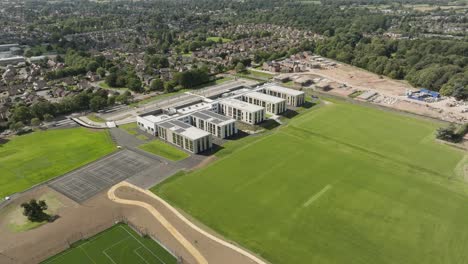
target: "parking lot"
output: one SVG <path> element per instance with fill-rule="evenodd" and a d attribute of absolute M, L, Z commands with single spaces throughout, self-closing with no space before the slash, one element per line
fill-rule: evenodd
<path fill-rule="evenodd" d="M 160 161 L 137 153 L 130 150 L 122 150 L 65 175 L 49 183 L 50 187 L 79 203 L 84 201 L 115 184 L 130 177 L 143 172 L 151 167 L 158 166 Z"/>

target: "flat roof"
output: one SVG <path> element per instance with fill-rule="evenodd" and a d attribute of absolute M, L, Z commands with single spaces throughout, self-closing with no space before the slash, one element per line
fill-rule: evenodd
<path fill-rule="evenodd" d="M 249 112 L 257 112 L 263 110 L 264 108 L 260 106 L 255 105 L 241 101 L 236 99 L 230 98 L 222 100 L 221 99 L 220 103 L 223 104 L 243 110 Z"/>
<path fill-rule="evenodd" d="M 164 114 L 156 116 L 152 115 L 142 116 L 141 117 L 148 121 L 155 123 L 160 123 L 158 122 L 165 121 L 167 119 L 171 119 L 180 115 L 175 115 L 171 116 Z"/>
<path fill-rule="evenodd" d="M 196 112 L 191 114 L 191 115 L 214 124 L 219 125 L 223 125 L 235 122 L 235 120 L 233 119 L 208 110 L 201 110 L 203 111 Z"/>
<path fill-rule="evenodd" d="M 297 96 L 304 94 L 304 93 L 305 92 L 283 87 L 278 85 L 265 85 L 260 88 L 271 90 L 269 91 L 273 91 L 290 95 Z"/>
<path fill-rule="evenodd" d="M 272 103 L 280 103 L 285 101 L 285 99 L 269 95 L 254 91 L 255 92 L 252 92 L 244 94 L 244 96 L 246 96 L 260 100 Z"/>
<path fill-rule="evenodd" d="M 172 120 L 164 122 L 163 122 L 157 125 L 163 127 L 172 131 L 176 133 L 192 140 L 194 140 L 207 136 L 211 135 L 211 134 L 203 130 L 199 129 L 181 121 L 177 120 Z"/>

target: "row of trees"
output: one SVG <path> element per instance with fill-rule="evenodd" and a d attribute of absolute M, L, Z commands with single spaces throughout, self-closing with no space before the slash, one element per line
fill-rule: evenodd
<path fill-rule="evenodd" d="M 121 69 L 114 67 L 110 69 L 110 73 L 105 77 L 105 82 L 108 86 L 116 88 L 121 88 L 125 87 L 135 92 L 142 92 L 144 89 L 143 85 L 140 79 L 133 70 L 125 68 Z"/>
<path fill-rule="evenodd" d="M 81 51 L 77 51 L 73 49 L 68 49 L 64 59 L 60 56 L 58 56 L 57 61 L 61 61 L 65 63 L 66 67 L 65 68 L 47 72 L 45 76 L 46 80 L 51 80 L 58 79 L 70 76 L 74 76 L 84 74 L 89 71 L 94 72 L 98 71 L 102 75 L 105 67 L 110 67 L 105 57 L 101 56 L 93 57 L 89 54 Z"/>
<path fill-rule="evenodd" d="M 435 91 L 439 91 L 444 95 L 451 95 L 461 99 L 468 99 L 468 43 L 454 40 L 409 40 L 405 39 L 399 40 L 389 40 L 378 37 L 365 37 L 357 32 L 338 32 L 335 36 L 316 43 L 313 51 L 318 54 L 363 68 L 378 74 L 385 75 L 397 79 L 407 79 L 413 86 L 427 88 Z"/>
<path fill-rule="evenodd" d="M 41 121 L 51 121 L 56 116 L 75 112 L 88 110 L 97 111 L 106 107 L 114 105 L 116 102 L 121 103 L 128 103 L 131 98 L 131 94 L 127 92 L 117 96 L 111 95 L 105 90 L 100 90 L 96 92 L 92 92 L 91 90 L 87 90 L 76 95 L 64 98 L 61 102 L 56 103 L 52 103 L 48 101 L 41 101 L 29 106 L 23 104 L 17 105 L 12 109 L 12 113 L 9 119 L 10 128 L 17 130 L 21 128 L 25 125 L 31 125 L 35 126 L 39 125 Z"/>

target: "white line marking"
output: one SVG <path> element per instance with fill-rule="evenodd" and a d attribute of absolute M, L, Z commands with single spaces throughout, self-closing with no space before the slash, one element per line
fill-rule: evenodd
<path fill-rule="evenodd" d="M 150 264 L 147 260 L 146 262 L 146 259 L 141 256 L 137 251 L 139 249 L 143 247 L 138 247 L 140 248 L 137 248 L 134 250 L 133 251 L 136 255 L 140 257 L 145 263 Z"/>
<path fill-rule="evenodd" d="M 303 207 L 307 207 L 319 198 L 326 192 L 333 187 L 331 186 L 333 185 L 326 185 L 324 188 L 314 195 L 307 200 L 303 205 Z"/>
<path fill-rule="evenodd" d="M 112 263 L 117 264 L 106 252 L 103 252 L 106 257 L 110 259 Z"/>
<path fill-rule="evenodd" d="M 126 229 L 124 228 L 125 227 L 119 226 L 123 229 L 132 237 L 143 247 L 150 252 L 153 256 L 157 258 L 160 262 L 165 264 L 165 262 L 163 261 L 149 249 L 140 241 L 132 234 Z"/>
<path fill-rule="evenodd" d="M 78 248 L 80 248 L 89 259 L 95 264 L 97 263 L 87 254 L 87 253 L 84 249 L 79 246 Z"/>

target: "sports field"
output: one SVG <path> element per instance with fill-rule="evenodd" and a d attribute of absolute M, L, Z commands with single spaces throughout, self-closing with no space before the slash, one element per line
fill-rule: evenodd
<path fill-rule="evenodd" d="M 142 237 L 126 225 L 119 224 L 95 236 L 88 240 L 79 242 L 71 247 L 72 248 L 61 253 L 43 262 L 43 264 L 80 264 L 84 263 L 115 264 L 176 264 L 178 260 L 152 239 Z"/>
<path fill-rule="evenodd" d="M 138 147 L 141 149 L 159 156 L 175 161 L 181 160 L 186 158 L 190 155 L 189 154 L 168 143 L 163 142 L 159 140 L 154 140 L 150 142 L 145 144 L 144 144 Z"/>
<path fill-rule="evenodd" d="M 294 117 L 288 125 L 264 136 L 244 138 L 245 144 L 235 142 L 225 145 L 219 154 L 220 159 L 201 170 L 171 178 L 152 190 L 218 232 L 259 254 L 272 263 L 281 264 L 326 263 L 465 263 L 468 258 L 468 185 L 462 181 L 462 165 L 467 164 L 466 153 L 434 141 L 434 131 L 440 124 L 366 107 L 338 102 L 334 102 Z"/>
<path fill-rule="evenodd" d="M 36 132 L 21 136 L 14 137 L 4 144 L 0 144 L 0 198 L 24 190 L 34 185 L 63 174 L 90 162 L 115 150 L 115 146 L 106 131 L 95 131 L 82 128 L 75 128 L 73 129 L 65 129 Z"/>

